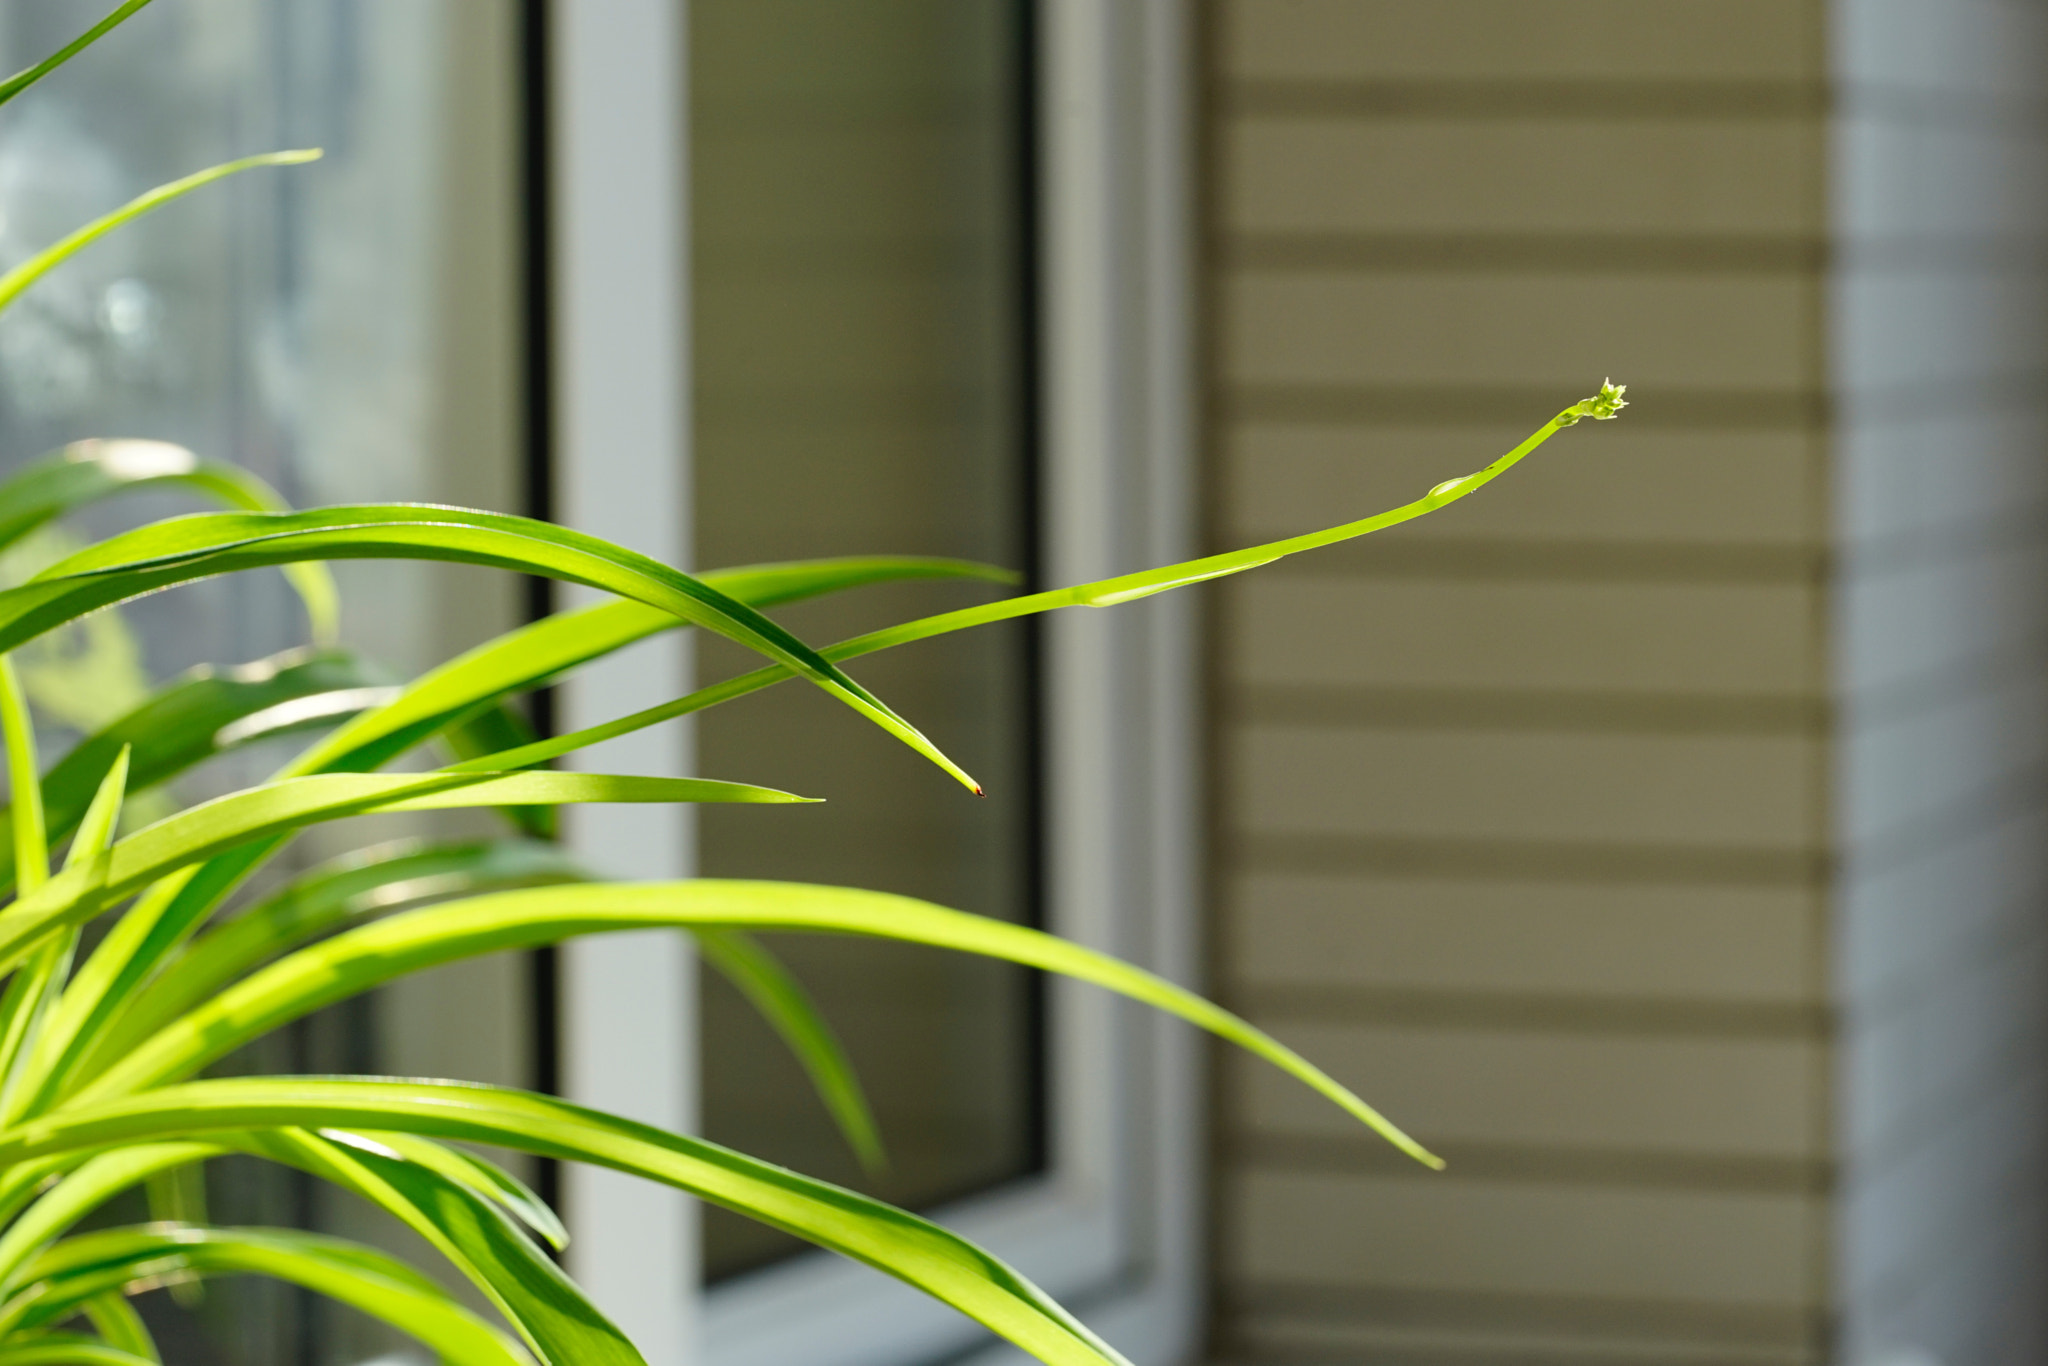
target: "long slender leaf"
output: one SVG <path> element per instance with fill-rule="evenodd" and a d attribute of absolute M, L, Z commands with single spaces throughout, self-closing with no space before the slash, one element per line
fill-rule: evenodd
<path fill-rule="evenodd" d="M 130 791 L 142 793 L 237 744 L 283 727 L 275 725 L 230 732 L 236 724 L 291 703 L 342 695 L 363 702 L 363 690 L 388 685 L 390 678 L 349 653 L 298 649 L 236 668 L 195 670 L 168 684 L 135 710 L 80 743 L 43 778 L 41 789 L 50 839 L 60 839 L 74 831 L 109 764 L 124 747 L 132 749 Z M 14 860 L 9 852 L 3 877 L 11 880 Z"/>
<path fill-rule="evenodd" d="M 109 1291 L 85 1300 L 83 1311 L 92 1326 L 108 1346 L 153 1361 L 161 1362 L 161 1356 L 145 1323 L 123 1295 L 117 1291 Z"/>
<path fill-rule="evenodd" d="M 296 150 L 263 154 L 228 162 L 159 186 L 77 230 L 0 275 L 0 310 L 6 307 L 27 288 L 58 265 L 104 235 L 192 191 L 247 170 L 263 167 L 304 164 L 319 158 L 319 150 Z"/>
<path fill-rule="evenodd" d="M 0 650 L 7 650 L 69 619 L 140 594 L 219 574 L 304 560 L 348 558 L 413 558 L 477 564 L 580 583 L 671 612 L 682 619 L 715 631 L 788 666 L 976 791 L 974 782 L 914 727 L 784 629 L 752 608 L 693 577 L 595 537 L 527 519 L 463 509 L 389 504 L 340 507 L 296 514 L 202 513 L 158 522 L 90 546 L 0 597 Z"/>
<path fill-rule="evenodd" d="M 41 796 L 41 779 L 32 720 L 11 657 L 0 655 L 0 736 L 4 736 L 10 784 L 14 800 L 9 812 L 13 851 L 22 891 L 32 893 L 49 880 L 48 842 Z"/>
<path fill-rule="evenodd" d="M 358 718 L 303 755 L 287 772 L 306 773 L 344 768 L 374 768 L 482 705 L 516 692 L 540 686 L 568 670 L 658 632 L 684 625 L 673 613 L 629 599 L 602 603 L 553 615 L 489 641 L 413 681 L 391 704 Z M 760 609 L 880 583 L 917 579 L 966 579 L 1000 583 L 1015 581 L 1011 572 L 972 562 L 916 557 L 859 557 L 747 566 L 708 571 L 698 576 L 704 583 L 749 606 Z"/>
<path fill-rule="evenodd" d="M 287 511 L 289 506 L 268 483 L 236 465 L 202 460 L 189 449 L 164 441 L 127 439 L 88 439 L 70 444 L 0 481 L 0 549 L 37 527 L 91 503 L 125 491 L 151 487 L 178 487 L 201 495 L 228 509 L 258 512 Z M 333 578 L 323 564 L 308 562 L 284 566 L 283 572 L 297 592 L 308 615 L 314 641 L 329 643 L 339 631 L 339 602 Z"/>
<path fill-rule="evenodd" d="M 0 735 L 5 737 L 10 784 L 16 799 L 10 812 L 13 846 L 22 889 L 30 895 L 48 885 L 50 874 L 44 814 L 40 799 L 40 773 L 33 724 L 11 657 L 0 655 Z M 47 1009 L 49 995 L 69 966 L 76 939 L 75 928 L 44 945 L 14 977 L 0 1001 L 0 1105 L 11 1088 L 17 1062 Z"/>
<path fill-rule="evenodd" d="M 0 1366 L 156 1366 L 152 1358 L 137 1355 L 79 1335 L 54 1333 L 39 1335 L 12 1345 L 0 1346 Z"/>
<path fill-rule="evenodd" d="M 0 83 L 0 104 L 4 104 L 59 67 L 146 5 L 150 0 L 126 0 L 78 38 L 67 44 L 56 53 Z"/>
<path fill-rule="evenodd" d="M 22 1283 L 22 1272 L 30 1260 L 110 1199 L 161 1172 L 170 1171 L 222 1155 L 230 1150 L 218 1143 L 173 1141 L 130 1145 L 89 1159 L 43 1194 L 0 1236 L 0 1295 L 11 1294 Z"/>
<path fill-rule="evenodd" d="M 162 1024 L 278 954 L 352 924 L 426 902 L 507 889 L 588 880 L 581 868 L 557 846 L 529 841 L 500 841 L 436 844 L 413 838 L 373 847 L 318 866 L 195 940 L 129 1003 L 112 1027 L 98 1030 L 79 1069 L 88 1074 L 98 1070 L 97 1059 L 122 1055 Z"/>
<path fill-rule="evenodd" d="M 835 1123 L 866 1171 L 873 1175 L 887 1169 L 887 1159 L 878 1126 L 856 1072 L 841 1043 L 802 986 L 776 958 L 750 936 L 727 930 L 700 928 L 693 932 L 703 958 L 737 988 L 774 1028 L 795 1055 Z"/>
<path fill-rule="evenodd" d="M 127 789 L 132 751 L 124 745 L 103 775 L 93 799 L 80 823 L 65 862 L 66 870 L 80 866 L 108 851 L 112 845 Z"/>
<path fill-rule="evenodd" d="M 288 1021 L 395 977 L 479 953 L 535 947 L 575 935 L 662 926 L 834 933 L 900 940 L 1006 960 L 1095 984 L 1173 1014 L 1255 1053 L 1307 1084 L 1421 1162 L 1442 1165 L 1380 1114 L 1297 1053 L 1220 1007 L 1151 973 L 1047 933 L 890 894 L 803 884 L 700 879 L 678 883 L 542 888 L 496 894 L 400 914 L 296 952 L 227 990 L 158 1033 L 82 1090 L 81 1096 L 99 1098 L 180 1078 Z"/>
<path fill-rule="evenodd" d="M 459 760 L 479 758 L 488 754 L 534 742 L 539 738 L 537 730 L 507 703 L 501 701 L 488 704 L 451 724 L 438 737 Z M 559 834 L 557 814 L 552 807 L 500 807 L 501 813 L 522 833 L 535 839 L 554 840 Z M 393 689 L 390 695 L 394 700 L 400 690 Z"/>
<path fill-rule="evenodd" d="M 98 861 L 101 872 L 88 883 L 71 870 L 0 914 L 0 960 L 16 957 L 51 931 L 83 922 L 103 907 L 170 874 L 224 852 L 259 849 L 264 838 L 333 816 L 549 802 L 795 802 L 807 800 L 770 789 L 706 780 L 528 772 L 496 776 L 340 774 L 284 780 L 229 795 L 176 814 L 124 839 Z M 193 929 L 190 915 L 182 923 L 162 913 L 178 904 L 174 896 L 151 916 L 132 911 L 116 931 L 120 947 L 95 956 L 95 980 L 80 986 L 62 1014 L 37 1073 L 33 1103 L 73 1066 L 95 1023 Z"/>
<path fill-rule="evenodd" d="M 935 615 L 862 635 L 818 651 L 835 663 L 961 630 L 1075 606 L 1108 607 L 1252 569 L 1287 556 L 1329 546 L 1410 521 L 1458 501 L 1501 475 L 1561 430 L 1584 419 L 1609 420 L 1625 405 L 1624 387 L 1606 383 L 1598 394 L 1562 411 L 1517 447 L 1476 473 L 1441 483 L 1420 499 L 1376 515 L 1322 530 L 1218 555 Z M 525 767 L 758 691 L 794 675 L 778 662 L 616 720 L 491 756 L 450 765 L 452 770 Z"/>
<path fill-rule="evenodd" d="M 249 1136 L 251 1150 L 298 1167 L 354 1193 L 389 1212 L 430 1243 L 473 1282 L 516 1329 L 545 1366 L 646 1366 L 629 1340 L 495 1206 L 437 1172 L 410 1160 L 380 1141 L 330 1128 L 317 1136 L 301 1129 L 282 1129 Z"/>
<path fill-rule="evenodd" d="M 553 1210 L 538 1195 L 510 1173 L 485 1158 L 416 1135 L 377 1131 L 359 1136 L 458 1185 L 479 1198 L 505 1211 L 559 1252 L 569 1246 L 569 1233 Z"/>
<path fill-rule="evenodd" d="M 10 1018 L 5 1044 L 5 1067 L 0 1069 L 0 1123 L 17 1117 L 40 1091 L 52 1043 L 47 1020 L 69 976 L 79 932 L 75 926 L 45 946 L 21 976 L 32 984 L 26 989 L 34 1005 L 21 1018 L 25 1025 L 18 1031 Z M 100 789 L 80 826 L 65 865 L 66 873 L 93 874 L 110 861 L 109 850 L 123 799 L 129 767 L 129 750 L 124 747 L 103 779 Z"/>
<path fill-rule="evenodd" d="M 197 1275 L 260 1274 L 293 1282 L 378 1317 L 416 1338 L 456 1366 L 526 1366 L 523 1354 L 480 1318 L 460 1306 L 402 1262 L 368 1248 L 336 1239 L 272 1229 L 152 1227 L 108 1230 L 72 1238 L 49 1249 L 30 1265 L 27 1284 L 0 1312 L 0 1329 L 56 1323 L 96 1296 L 131 1283 Z"/>
<path fill-rule="evenodd" d="M 936 1297 L 1053 1366 L 1125 1366 L 1120 1356 L 1014 1269 L 957 1235 L 911 1213 L 714 1145 L 529 1093 L 455 1084 L 351 1079 L 239 1078 L 190 1083 L 87 1107 L 67 1108 L 0 1134 L 0 1163 L 178 1135 L 297 1126 L 354 1131 L 393 1130 L 508 1147 L 560 1160 L 588 1162 L 667 1183 L 884 1271 Z"/>
<path fill-rule="evenodd" d="M 114 1017 L 68 1026 L 82 1046 L 59 1072 L 58 1083 L 93 1075 L 176 1015 L 220 991 L 240 975 L 294 946 L 351 924 L 419 903 L 506 889 L 589 880 L 577 865 L 554 846 L 524 842 L 477 842 L 437 846 L 404 841 L 323 865 L 199 939 Z M 836 1036 L 802 987 L 765 948 L 743 935 L 702 929 L 695 934 L 710 964 L 733 982 L 791 1048 L 853 1151 L 872 1172 L 886 1165 L 878 1130 L 853 1066 Z"/>

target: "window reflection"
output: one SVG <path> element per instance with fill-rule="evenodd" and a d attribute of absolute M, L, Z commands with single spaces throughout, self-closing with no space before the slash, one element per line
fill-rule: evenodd
<path fill-rule="evenodd" d="M 796 0 L 694 0 L 691 8 L 696 547 L 703 566 L 822 555 L 887 552 L 953 555 L 1027 567 L 1032 551 L 1023 67 L 1026 6 L 1010 0 L 911 0 L 824 6 Z M 700 810 L 700 865 L 706 874 L 822 881 L 897 891 L 1008 920 L 1036 917 L 1031 634 L 1020 625 L 966 634 L 859 661 L 853 672 L 928 731 L 989 788 L 979 803 L 896 743 L 799 689 L 774 689 L 698 719 L 702 771 L 826 797 L 825 807 Z M 774 940 L 841 1033 L 876 1107 L 893 1165 L 883 1175 L 862 1174 L 785 1048 L 730 989 L 707 973 L 702 1034 L 705 1130 L 720 1142 L 920 1208 L 993 1187 L 1038 1167 L 1040 1131 L 1035 1005 L 1028 975 L 982 961 L 859 940 Z M 780 613 L 805 639 L 821 642 L 989 597 L 989 588 L 926 584 L 877 589 Z M 706 1211 L 706 1263 L 715 1279 L 791 1254 L 795 1242 L 718 1210 Z M 705 641 L 699 657 L 712 674 L 747 666 L 735 653 Z"/>

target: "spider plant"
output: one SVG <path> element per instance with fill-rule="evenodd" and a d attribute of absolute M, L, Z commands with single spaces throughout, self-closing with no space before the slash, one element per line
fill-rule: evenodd
<path fill-rule="evenodd" d="M 159 1359 L 129 1293 L 168 1282 L 250 1272 L 288 1280 L 385 1320 L 455 1364 L 639 1363 L 642 1357 L 548 1256 L 566 1237 L 553 1212 L 508 1173 L 462 1145 L 480 1144 L 609 1167 L 677 1187 L 884 1271 L 940 1299 L 1050 1364 L 1120 1362 L 1116 1351 L 999 1259 L 919 1216 L 718 1146 L 533 1093 L 454 1082 L 355 1077 L 204 1076 L 209 1064 L 310 1013 L 403 975 L 473 955 L 536 948 L 579 935 L 663 927 L 690 933 L 791 1043 L 855 1149 L 878 1152 L 874 1121 L 830 1029 L 754 932 L 805 931 L 890 939 L 987 956 L 1087 981 L 1177 1015 L 1278 1065 L 1421 1163 L 1438 1160 L 1313 1064 L 1226 1011 L 1145 971 L 1044 933 L 877 891 L 771 882 L 699 880 L 629 886 L 589 880 L 548 839 L 552 809 L 568 803 L 804 801 L 744 782 L 550 771 L 551 758 L 792 679 L 820 689 L 972 790 L 974 779 L 842 667 L 858 657 L 983 624 L 1070 607 L 1110 607 L 1404 523 L 1476 493 L 1564 427 L 1617 414 L 1623 390 L 1607 383 L 1483 469 L 1379 515 L 1248 549 L 944 613 L 814 649 L 765 614 L 776 606 L 885 581 L 929 577 L 1010 581 L 1000 569 L 954 561 L 880 556 L 684 572 L 598 538 L 526 518 L 445 506 L 362 505 L 293 512 L 248 474 L 155 442 L 80 442 L 0 482 L 0 549 L 89 502 L 147 485 L 180 484 L 227 509 L 156 522 L 87 546 L 0 595 L 0 725 L 13 792 L 0 883 L 13 889 L 0 925 L 0 1366 L 59 1361 L 134 1366 Z M 202 578 L 269 567 L 289 573 L 311 622 L 312 647 L 251 666 L 176 679 L 44 768 L 12 653 L 92 612 Z M 322 561 L 374 557 L 457 561 L 586 585 L 609 597 L 504 634 L 395 689 L 334 639 L 335 593 Z M 352 1192 L 397 1217 L 480 1289 L 501 1321 L 474 1313 L 417 1269 L 371 1248 L 291 1229 L 215 1227 L 194 1219 L 75 1231 L 116 1195 L 232 1154 L 280 1163 Z M 754 671 L 598 727 L 546 739 L 527 731 L 508 702 L 652 633 L 689 627 L 719 633 L 763 657 Z M 502 838 L 369 849 L 230 908 L 230 899 L 305 829 L 346 816 L 493 807 L 508 818 Z M 124 806 L 226 749 L 327 726 L 270 779 L 120 833 Z M 223 165 L 151 192 L 0 277 L 0 307 L 98 235 L 223 175 L 318 155 L 286 153 Z M 77 43 L 0 86 L 6 101 L 147 2 L 129 0 Z M 379 771 L 432 741 L 460 757 L 423 773 Z"/>

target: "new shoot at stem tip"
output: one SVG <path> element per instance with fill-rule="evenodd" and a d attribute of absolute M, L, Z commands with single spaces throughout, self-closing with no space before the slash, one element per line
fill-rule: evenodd
<path fill-rule="evenodd" d="M 1559 416 L 1556 423 L 1561 427 L 1574 425 L 1583 418 L 1598 420 L 1610 420 L 1617 416 L 1620 409 L 1628 406 L 1624 396 L 1627 385 L 1616 385 L 1606 378 L 1597 394 L 1575 404 Z"/>
<path fill-rule="evenodd" d="M 1616 417 L 1620 409 L 1628 406 L 1624 396 L 1627 385 L 1617 385 L 1607 378 L 1596 394 L 1575 404 L 1563 411 L 1528 441 L 1500 461 L 1477 474 L 1458 477 L 1439 484 L 1431 489 L 1426 497 L 1434 498 L 1457 492 L 1466 485 L 1485 481 L 1515 462 L 1554 432 L 1576 424 L 1583 418 L 1605 421 Z"/>

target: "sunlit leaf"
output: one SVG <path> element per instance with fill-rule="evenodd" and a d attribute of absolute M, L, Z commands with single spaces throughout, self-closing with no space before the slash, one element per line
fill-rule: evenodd
<path fill-rule="evenodd" d="M 309 560 L 360 558 L 442 560 L 487 566 L 585 584 L 671 613 L 785 664 L 970 787 L 974 782 L 909 723 L 762 613 L 697 579 L 623 547 L 543 522 L 474 510 L 381 503 L 290 514 L 214 513 L 168 519 L 110 538 L 57 564 L 27 584 L 0 594 L 0 652 L 87 612 L 155 590 L 224 573 Z"/>
<path fill-rule="evenodd" d="M 914 1214 L 711 1144 L 529 1093 L 446 1083 L 296 1078 L 237 1078 L 189 1083 L 90 1106 L 74 1106 L 0 1133 L 0 1164 L 47 1154 L 184 1135 L 297 1126 L 351 1131 L 394 1130 L 503 1146 L 561 1160 L 588 1162 L 669 1184 L 882 1270 L 936 1297 L 1053 1366 L 1125 1366 L 1120 1356 L 1013 1268 L 957 1235 Z"/>
<path fill-rule="evenodd" d="M 1173 1014 L 1253 1052 L 1309 1085 L 1410 1155 L 1433 1166 L 1440 1163 L 1371 1107 L 1292 1050 L 1208 1000 L 1128 963 L 1041 931 L 885 893 L 804 884 L 700 879 L 678 883 L 539 888 L 485 896 L 394 916 L 298 951 L 226 990 L 150 1038 L 83 1090 L 95 1098 L 179 1078 L 292 1019 L 402 975 L 480 953 L 535 947 L 576 935 L 663 926 L 842 934 L 899 940 L 1006 960 L 1101 986 Z"/>
<path fill-rule="evenodd" d="M 0 1332 L 57 1324 L 95 1297 L 135 1282 L 194 1276 L 254 1274 L 290 1281 L 386 1321 L 422 1342 L 455 1366 L 526 1366 L 523 1353 L 488 1324 L 450 1299 L 439 1287 L 402 1262 L 366 1247 L 336 1239 L 275 1229 L 235 1229 L 154 1226 L 106 1230 L 77 1236 L 54 1245 L 28 1266 L 22 1287 L 0 1310 Z"/>
<path fill-rule="evenodd" d="M 88 439 L 73 443 L 10 474 L 0 485 L 0 549 L 11 545 L 32 530 L 94 502 L 130 490 L 171 487 L 193 492 L 227 509 L 260 512 L 287 510 L 288 505 L 266 482 L 238 466 L 202 459 L 189 449 L 164 441 L 132 439 Z M 338 594 L 330 572 L 315 561 L 282 567 L 308 614 L 312 639 L 322 644 L 333 641 L 339 626 Z"/>

